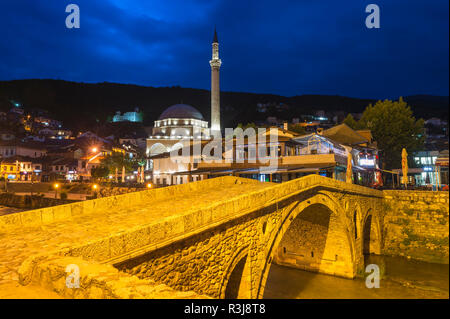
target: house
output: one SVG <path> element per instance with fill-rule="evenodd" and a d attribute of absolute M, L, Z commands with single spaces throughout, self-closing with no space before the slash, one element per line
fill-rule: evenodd
<path fill-rule="evenodd" d="M 79 179 L 78 175 L 79 167 L 79 160 L 75 159 L 66 158 L 58 158 L 53 160 L 51 164 L 49 165 L 50 169 L 50 174 L 53 180 L 66 180 L 71 181 Z"/>
<path fill-rule="evenodd" d="M 5 158 L 12 157 L 17 155 L 21 156 L 25 156 L 33 158 L 37 158 L 42 157 L 46 155 L 47 151 L 45 147 L 42 143 L 31 141 L 26 142 L 16 139 L 12 140 L 0 140 L 0 157 Z"/>
<path fill-rule="evenodd" d="M 0 163 L 0 177 L 7 179 L 11 181 L 32 182 L 37 182 L 41 180 L 43 166 L 41 161 L 35 158 L 20 156 L 16 155 L 5 159 L 2 159 Z"/>

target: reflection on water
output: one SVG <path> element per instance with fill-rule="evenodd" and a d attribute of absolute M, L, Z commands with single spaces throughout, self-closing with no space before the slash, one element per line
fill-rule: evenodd
<path fill-rule="evenodd" d="M 368 256 L 366 264 L 375 264 L 379 265 L 382 275 L 379 288 L 366 289 L 364 278 L 360 278 L 352 280 L 314 273 L 272 264 L 266 286 L 264 298 L 312 299 L 330 299 L 334 298 L 345 299 L 408 299 L 412 298 L 425 299 L 449 298 L 449 265 L 433 264 L 405 259 L 400 257 Z"/>

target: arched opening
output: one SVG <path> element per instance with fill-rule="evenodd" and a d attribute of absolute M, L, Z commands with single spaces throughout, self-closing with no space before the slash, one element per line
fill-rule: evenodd
<path fill-rule="evenodd" d="M 370 247 L 371 237 L 372 220 L 372 216 L 370 215 L 369 215 L 366 220 L 365 224 L 364 225 L 364 233 L 363 250 L 363 254 L 366 255 L 370 255 L 371 253 Z"/>
<path fill-rule="evenodd" d="M 164 153 L 167 151 L 166 147 L 162 144 L 160 143 L 156 143 L 152 145 L 149 150 L 149 154 L 150 156 L 159 154 Z"/>
<path fill-rule="evenodd" d="M 379 255 L 381 247 L 380 246 L 380 241 L 376 219 L 370 213 L 366 218 L 363 227 L 363 249 L 364 261 L 365 265 L 369 264 L 374 259 L 369 256 L 373 255 Z"/>
<path fill-rule="evenodd" d="M 353 278 L 353 262 L 348 235 L 338 215 L 327 206 L 319 203 L 306 206 L 289 224 L 279 240 L 273 248 L 273 261 L 270 266 L 264 288 L 263 298 L 296 298 L 307 288 L 310 281 L 315 280 L 319 273 Z"/>
<path fill-rule="evenodd" d="M 242 293 L 244 289 L 247 289 L 242 281 L 242 280 L 247 259 L 247 255 L 240 259 L 231 272 L 228 278 L 226 285 L 224 296 L 225 299 L 237 299 L 243 297 Z"/>

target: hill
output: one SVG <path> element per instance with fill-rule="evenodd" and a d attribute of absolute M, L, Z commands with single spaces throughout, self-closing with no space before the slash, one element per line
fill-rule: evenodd
<path fill-rule="evenodd" d="M 50 116 L 63 121 L 66 127 L 76 130 L 86 130 L 106 122 L 117 111 L 130 111 L 138 106 L 144 113 L 144 125 L 150 126 L 169 105 L 180 103 L 184 103 L 192 105 L 199 109 L 207 120 L 210 116 L 210 94 L 209 90 L 175 87 L 147 87 L 135 85 L 111 83 L 81 83 L 58 80 L 31 80 L 0 81 L 0 109 L 7 110 L 10 106 L 9 100 L 16 100 L 21 102 L 26 109 L 39 109 L 48 111 Z M 263 94 L 232 92 L 221 92 L 221 110 L 224 127 L 233 127 L 240 122 L 252 122 L 258 120 L 263 120 L 269 116 L 276 116 L 283 119 L 289 119 L 304 114 L 310 114 L 317 110 L 353 112 L 362 112 L 368 104 L 377 100 L 350 98 L 352 97 L 320 95 L 306 95 L 287 97 L 271 94 Z M 440 97 L 420 95 L 405 98 L 411 105 L 417 117 L 428 117 L 435 116 L 448 119 L 448 97 Z M 270 109 L 265 113 L 257 112 L 256 103 L 285 103 L 291 107 L 287 110 L 278 110 Z"/>

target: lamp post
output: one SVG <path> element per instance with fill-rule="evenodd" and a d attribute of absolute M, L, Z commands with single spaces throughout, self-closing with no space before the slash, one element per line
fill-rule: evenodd
<path fill-rule="evenodd" d="M 55 192 L 55 199 L 57 199 L 57 194 L 59 186 L 59 184 L 57 183 L 54 184 Z"/>
<path fill-rule="evenodd" d="M 97 195 L 97 191 L 99 188 L 100 187 L 96 184 L 93 184 L 92 188 L 93 192 L 93 196 L 94 194 L 96 199 L 98 197 Z"/>

